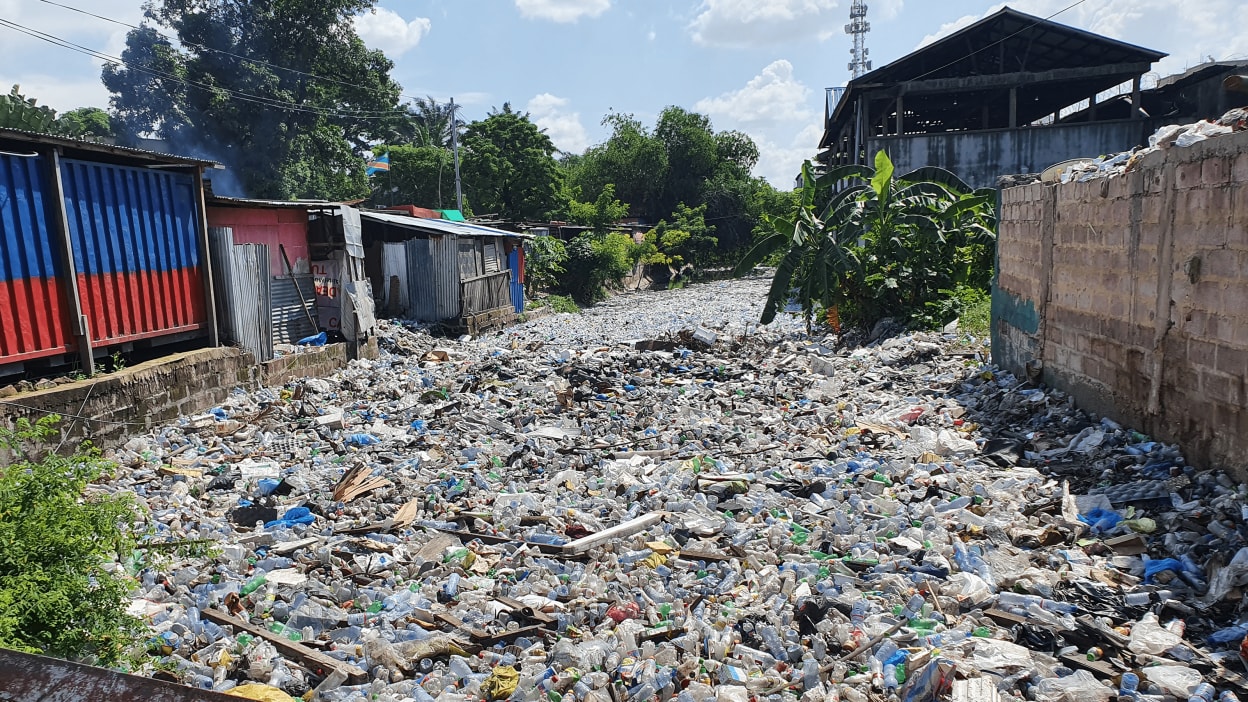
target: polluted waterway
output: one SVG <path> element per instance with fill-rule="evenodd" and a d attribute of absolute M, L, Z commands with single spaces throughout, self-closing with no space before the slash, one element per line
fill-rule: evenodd
<path fill-rule="evenodd" d="M 382 322 L 380 360 L 357 360 L 335 375 L 232 396 L 222 406 L 136 437 L 112 453 L 120 474 L 93 489 L 134 493 L 146 512 L 147 547 L 117 569 L 138 583 L 130 609 L 147 623 L 150 661 L 135 672 L 251 699 L 640 701 L 875 700 L 990 702 L 1008 696 L 1048 702 L 1107 700 L 1233 702 L 1244 690 L 1242 588 L 1248 581 L 1244 488 L 1223 474 L 1187 466 L 1180 449 L 1077 410 L 1067 396 L 991 367 L 984 342 L 959 333 L 906 333 L 845 349 L 787 315 L 763 328 L 756 323 L 769 280 L 754 278 L 623 295 L 579 314 L 553 314 L 478 338 L 438 339 L 416 326 Z"/>

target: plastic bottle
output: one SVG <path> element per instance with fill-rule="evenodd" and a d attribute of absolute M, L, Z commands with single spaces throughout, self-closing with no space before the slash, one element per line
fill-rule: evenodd
<path fill-rule="evenodd" d="M 1131 700 L 1139 700 L 1139 690 L 1140 678 L 1135 672 L 1126 672 L 1121 677 L 1119 691 L 1119 697 Z"/>
<path fill-rule="evenodd" d="M 1210 683 L 1202 682 L 1196 688 L 1188 699 L 1188 702 L 1212 702 L 1216 694 L 1216 690 Z"/>

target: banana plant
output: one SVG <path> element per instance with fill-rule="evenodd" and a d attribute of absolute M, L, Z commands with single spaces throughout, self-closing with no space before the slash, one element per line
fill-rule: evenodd
<path fill-rule="evenodd" d="M 774 232 L 757 243 L 742 259 L 733 273 L 741 276 L 772 255 L 784 251 L 766 298 L 760 322 L 769 324 L 790 299 L 798 303 L 809 328 L 819 309 L 832 310 L 852 325 L 867 327 L 884 316 L 918 320 L 934 300 L 963 284 L 985 282 L 991 277 L 991 244 L 995 239 L 994 190 L 973 190 L 950 171 L 929 166 L 898 177 L 886 152 L 877 153 L 874 166 L 851 165 L 834 168 L 815 179 L 809 163 L 804 164 L 799 202 L 792 216 L 768 220 Z"/>

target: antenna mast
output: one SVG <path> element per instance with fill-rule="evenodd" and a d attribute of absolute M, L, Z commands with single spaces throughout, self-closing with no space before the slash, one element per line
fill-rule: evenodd
<path fill-rule="evenodd" d="M 847 66 L 854 80 L 872 69 L 872 62 L 868 59 L 869 51 L 865 44 L 866 35 L 870 30 L 870 24 L 866 21 L 867 7 L 865 0 L 853 0 L 850 10 L 850 22 L 845 25 L 845 33 L 853 36 L 853 46 L 851 50 L 852 60 Z"/>

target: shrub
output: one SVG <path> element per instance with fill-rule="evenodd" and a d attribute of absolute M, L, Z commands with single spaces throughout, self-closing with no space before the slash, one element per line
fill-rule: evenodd
<path fill-rule="evenodd" d="M 597 234 L 590 232 L 578 236 L 567 246 L 568 257 L 567 271 L 563 279 L 563 289 L 579 303 L 588 304 L 605 299 L 605 286 L 617 283 L 632 271 L 634 246 L 630 237 L 617 233 Z"/>
<path fill-rule="evenodd" d="M 72 455 L 64 456 L 42 449 L 42 445 L 57 434 L 58 416 L 48 416 L 34 423 L 18 418 L 15 429 L 0 428 L 0 449 L 9 451 L 15 458 L 0 470 L 0 647 L 110 665 L 119 660 L 137 637 L 140 622 L 125 613 L 130 583 L 106 569 L 109 563 L 131 555 L 134 543 L 128 526 L 135 516 L 135 505 L 129 495 L 103 496 L 86 494 L 86 486 L 112 468 L 88 442 L 79 446 Z"/>

